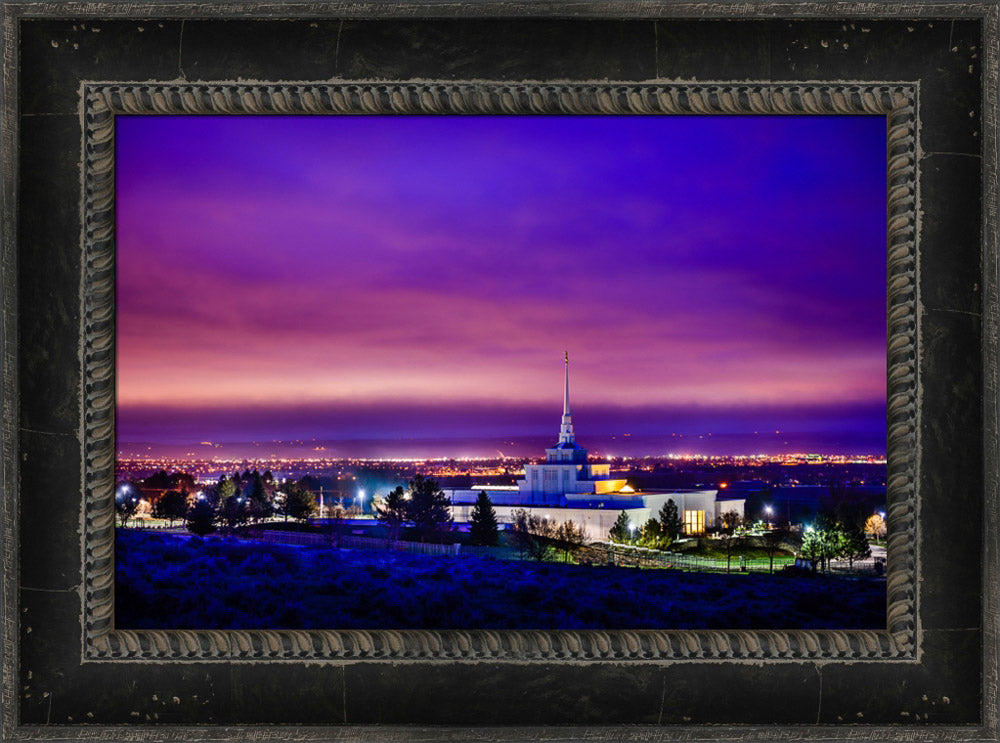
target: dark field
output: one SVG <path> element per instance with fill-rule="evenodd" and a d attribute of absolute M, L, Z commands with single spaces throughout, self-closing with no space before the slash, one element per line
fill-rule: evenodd
<path fill-rule="evenodd" d="M 289 629 L 321 628 L 524 629 L 674 629 L 697 628 L 726 629 L 882 628 L 886 624 L 884 580 L 809 576 L 718 574 L 493 560 L 488 558 L 427 556 L 385 551 L 350 550 L 263 544 L 215 537 L 205 538 L 118 529 L 116 544 L 115 624 L 117 628 L 231 629 L 252 628 Z"/>

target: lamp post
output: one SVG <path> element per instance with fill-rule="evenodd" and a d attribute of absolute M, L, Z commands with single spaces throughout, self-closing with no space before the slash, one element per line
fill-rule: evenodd
<path fill-rule="evenodd" d="M 364 500 L 366 496 L 366 493 L 364 489 L 360 489 L 357 494 L 357 501 L 363 515 L 364 512 Z"/>
<path fill-rule="evenodd" d="M 764 509 L 767 516 L 767 524 L 769 531 L 771 528 L 771 517 L 773 510 L 770 505 L 766 505 Z"/>

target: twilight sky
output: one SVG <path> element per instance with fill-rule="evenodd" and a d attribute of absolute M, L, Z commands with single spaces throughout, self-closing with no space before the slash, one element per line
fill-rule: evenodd
<path fill-rule="evenodd" d="M 558 433 L 564 350 L 570 351 L 572 404 L 578 439 L 586 445 L 587 433 L 751 432 L 759 428 L 879 434 L 885 430 L 885 125 L 883 117 L 746 117 L 126 116 L 117 118 L 117 328 L 118 440 L 161 442 L 481 436 Z"/>

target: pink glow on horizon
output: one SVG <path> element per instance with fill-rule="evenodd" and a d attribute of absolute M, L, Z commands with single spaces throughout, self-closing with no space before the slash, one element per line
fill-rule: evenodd
<path fill-rule="evenodd" d="M 511 120 L 368 121 L 219 121 L 209 117 L 124 117 L 119 131 L 117 378 L 118 409 L 238 406 L 243 403 L 393 406 L 399 399 L 458 407 L 474 403 L 545 404 L 560 396 L 562 351 L 570 351 L 574 405 L 735 407 L 885 403 L 884 131 L 853 119 L 835 127 L 829 117 L 696 123 L 670 117 L 632 122 Z M 396 126 L 415 127 L 425 146 L 409 148 Z M 608 148 L 610 125 L 622 146 Z M 833 147 L 840 157 L 820 156 Z"/>

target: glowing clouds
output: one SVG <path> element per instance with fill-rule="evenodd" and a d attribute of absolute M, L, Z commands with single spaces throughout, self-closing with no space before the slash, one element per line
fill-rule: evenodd
<path fill-rule="evenodd" d="M 717 417 L 736 406 L 824 406 L 835 402 L 881 406 L 884 427 L 885 365 L 885 134 L 878 117 L 121 117 L 118 121 L 118 400 L 120 410 L 238 408 L 240 404 L 362 406 L 370 422 L 355 420 L 357 431 L 404 401 L 444 408 L 472 403 L 539 406 L 558 398 L 560 353 L 567 347 L 574 360 L 574 402 L 629 410 L 714 409 Z"/>

